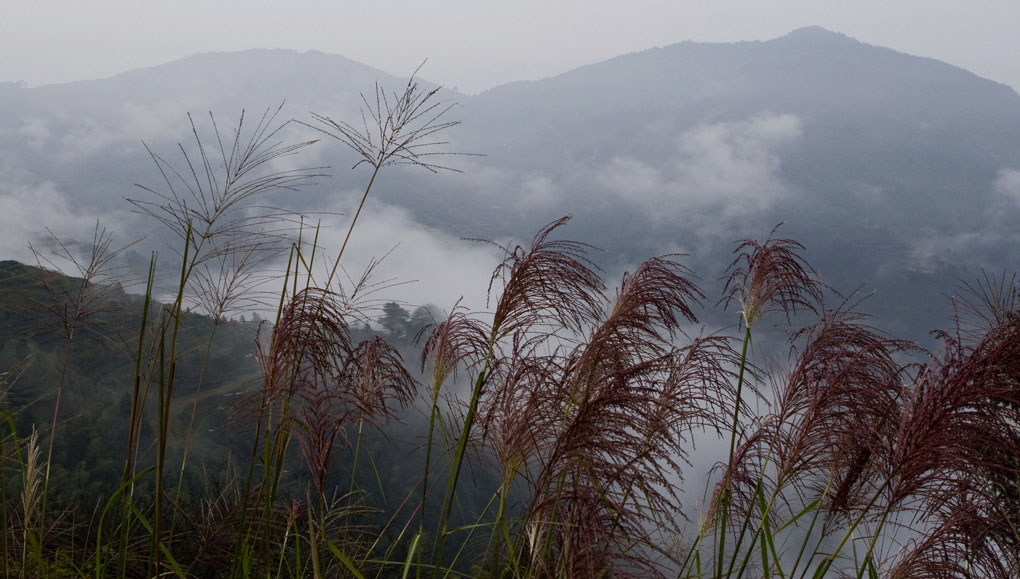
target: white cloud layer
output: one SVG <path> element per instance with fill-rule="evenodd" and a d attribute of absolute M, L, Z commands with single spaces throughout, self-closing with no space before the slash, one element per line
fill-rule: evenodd
<path fill-rule="evenodd" d="M 377 300 L 395 300 L 413 306 L 433 304 L 448 311 L 462 295 L 465 305 L 474 310 L 485 309 L 485 294 L 491 273 L 502 256 L 494 246 L 462 240 L 441 232 L 423 227 L 404 209 L 370 201 L 361 214 L 342 258 L 342 265 L 351 278 L 358 279 L 373 260 L 383 259 L 371 278 L 387 287 L 371 297 Z M 331 267 L 346 234 L 358 195 L 351 193 L 337 209 L 342 215 L 331 216 L 324 221 L 319 243 L 324 249 L 321 264 L 328 262 Z"/>
<path fill-rule="evenodd" d="M 34 263 L 35 259 L 29 247 L 30 242 L 39 249 L 49 246 L 52 242 L 49 231 L 64 243 L 87 242 L 92 240 L 98 222 L 101 229 L 106 228 L 114 237 L 114 243 L 127 241 L 118 229 L 118 225 L 127 221 L 116 215 L 100 215 L 83 212 L 80 208 L 73 208 L 69 196 L 49 181 L 33 185 L 6 185 L 0 192 L 0 238 L 0 256 L 4 259 L 12 259 L 26 263 Z"/>
<path fill-rule="evenodd" d="M 654 220 L 674 220 L 690 214 L 711 209 L 726 217 L 739 217 L 766 209 L 787 194 L 788 190 L 779 173 L 781 158 L 775 149 L 800 137 L 802 133 L 801 120 L 793 114 L 761 114 L 744 120 L 699 125 L 683 133 L 676 139 L 674 163 L 655 166 L 645 161 L 627 157 L 616 157 L 595 176 L 599 184 L 624 200 L 641 208 Z"/>
<path fill-rule="evenodd" d="M 994 189 L 999 195 L 1012 202 L 1020 206 L 1020 170 L 1010 169 L 1001 170 L 997 179 L 994 184 Z"/>

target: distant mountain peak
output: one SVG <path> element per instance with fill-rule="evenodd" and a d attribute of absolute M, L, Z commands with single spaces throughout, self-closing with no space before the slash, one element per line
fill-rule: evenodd
<path fill-rule="evenodd" d="M 776 40 L 801 41 L 813 42 L 820 41 L 825 41 L 830 42 L 834 41 L 851 42 L 858 43 L 858 41 L 844 34 L 815 25 L 811 25 L 795 29 L 786 35 Z"/>

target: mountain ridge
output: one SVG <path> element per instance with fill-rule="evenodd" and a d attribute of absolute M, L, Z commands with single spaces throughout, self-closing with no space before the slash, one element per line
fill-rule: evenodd
<path fill-rule="evenodd" d="M 448 151 L 480 153 L 486 157 L 450 157 L 450 164 L 464 173 L 429 176 L 398 168 L 388 170 L 369 200 L 372 215 L 391 230 L 363 234 L 381 246 L 362 251 L 382 256 L 399 240 L 392 227 L 424 229 L 450 253 L 457 238 L 526 239 L 537 227 L 572 212 L 571 235 L 607 249 L 605 265 L 625 267 L 650 254 L 674 251 L 693 254 L 705 279 L 714 280 L 733 240 L 764 235 L 774 223 L 785 222 L 784 233 L 811 248 L 814 263 L 839 287 L 892 285 L 898 298 L 879 308 L 894 313 L 917 276 L 934 276 L 923 298 L 927 316 L 949 279 L 1020 264 L 1020 236 L 1012 225 L 1020 218 L 1020 142 L 1020 96 L 1010 88 L 939 61 L 866 44 L 839 33 L 809 26 L 772 40 L 735 43 L 679 43 L 620 56 L 541 80 L 508 83 L 473 96 L 441 91 L 443 103 L 459 102 L 448 114 L 463 123 L 443 135 Z M 81 237 L 93 231 L 96 218 L 112 216 L 124 230 L 147 227 L 123 205 L 122 197 L 140 194 L 131 184 L 160 182 L 140 140 L 159 154 L 170 155 L 191 138 L 186 112 L 200 124 L 214 110 L 222 127 L 234 126 L 237 111 L 273 110 L 286 98 L 286 115 L 304 116 L 309 110 L 336 119 L 356 120 L 376 82 L 386 91 L 402 91 L 407 81 L 337 55 L 281 49 L 202 55 L 83 84 L 0 90 L 0 105 L 9 113 L 0 119 L 0 198 L 8 236 L 4 250 L 12 258 L 16 240 L 45 238 L 42 227 L 55 218 L 60 234 Z M 299 194 L 286 192 L 266 202 L 308 214 L 322 212 L 333 229 L 341 229 L 363 183 L 359 173 L 346 171 L 358 160 L 328 137 L 307 153 L 306 166 L 331 165 L 335 176 Z M 300 124 L 293 132 L 301 140 L 324 137 Z M 41 204 L 51 209 L 45 216 L 32 209 Z"/>
<path fill-rule="evenodd" d="M 860 41 L 846 34 L 816 25 L 806 25 L 771 39 L 728 42 L 679 41 L 665 45 L 650 47 L 587 63 L 562 72 L 537 79 L 523 80 L 508 80 L 472 95 L 457 93 L 462 97 L 470 98 L 511 85 L 537 83 L 571 74 L 577 71 L 639 56 L 660 52 L 669 53 L 692 47 L 714 48 L 725 47 L 743 48 L 767 45 L 797 44 L 803 46 L 822 44 L 830 48 L 840 44 L 847 47 L 868 48 L 887 53 L 932 61 L 962 71 L 977 78 L 998 84 L 1014 92 L 1009 85 L 977 75 L 963 68 L 934 58 L 902 52 L 889 48 Z M 282 60 L 309 59 L 314 58 L 324 62 L 339 63 L 352 68 L 361 68 L 374 74 L 392 78 L 400 78 L 400 74 L 382 70 L 364 62 L 356 60 L 339 53 L 326 52 L 314 49 L 304 50 L 281 48 L 250 48 L 241 50 L 201 52 L 155 64 L 127 70 L 101 78 L 46 84 L 30 87 L 22 86 L 16 81 L 0 82 L 0 86 L 11 85 L 7 88 L 32 90 L 109 81 L 120 81 L 172 70 L 218 59 L 262 55 Z"/>

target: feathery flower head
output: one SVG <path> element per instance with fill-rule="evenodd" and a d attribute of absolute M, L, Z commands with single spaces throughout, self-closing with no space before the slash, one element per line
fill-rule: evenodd
<path fill-rule="evenodd" d="M 543 323 L 552 323 L 573 331 L 579 332 L 599 317 L 602 311 L 604 284 L 597 272 L 598 267 L 587 258 L 587 252 L 595 248 L 588 244 L 566 240 L 549 240 L 550 234 L 572 218 L 567 215 L 547 225 L 536 234 L 529 248 L 517 247 L 502 247 L 505 253 L 504 261 L 496 268 L 490 280 L 490 293 L 497 280 L 503 281 L 503 288 L 495 309 L 492 325 L 499 336 L 506 336 L 517 330 Z"/>
<path fill-rule="evenodd" d="M 446 319 L 423 331 L 430 331 L 423 348 L 421 358 L 421 368 L 424 373 L 428 361 L 432 360 L 431 387 L 431 397 L 434 402 L 438 399 L 441 387 L 451 375 L 454 375 L 461 364 L 469 366 L 480 361 L 487 347 L 488 331 L 482 323 L 468 315 L 467 311 L 458 301 Z"/>
<path fill-rule="evenodd" d="M 338 140 L 351 149 L 360 157 L 354 167 L 364 163 L 377 169 L 387 165 L 410 165 L 424 168 L 434 173 L 443 170 L 459 171 L 432 161 L 438 156 L 455 154 L 436 149 L 449 143 L 438 138 L 438 133 L 461 123 L 443 118 L 456 105 L 437 100 L 442 87 L 421 87 L 415 77 L 421 65 L 409 78 L 403 92 L 389 94 L 376 83 L 373 104 L 368 96 L 362 94 L 362 121 L 360 127 L 319 114 L 311 115 L 322 127 L 307 125 Z"/>
<path fill-rule="evenodd" d="M 805 248 L 794 240 L 772 238 L 782 222 L 774 227 L 764 242 L 748 239 L 743 240 L 734 252 L 737 256 L 728 268 L 729 274 L 724 290 L 725 296 L 722 300 L 725 306 L 736 299 L 741 305 L 744 323 L 749 327 L 769 311 L 781 310 L 789 316 L 799 308 L 814 310 L 814 303 L 820 299 L 821 284 L 816 278 L 812 269 L 797 253 Z"/>

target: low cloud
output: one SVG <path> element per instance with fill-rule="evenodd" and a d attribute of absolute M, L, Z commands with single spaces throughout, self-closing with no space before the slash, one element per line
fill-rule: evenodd
<path fill-rule="evenodd" d="M 24 119 L 23 123 L 16 133 L 18 137 L 31 149 L 36 152 L 40 152 L 44 151 L 51 136 L 50 130 L 45 120 L 35 117 Z"/>
<path fill-rule="evenodd" d="M 654 220 L 671 220 L 710 210 L 727 218 L 741 217 L 764 210 L 788 194 L 788 189 L 780 174 L 781 158 L 775 149 L 798 138 L 803 133 L 800 119 L 793 115 L 762 114 L 743 120 L 699 125 L 680 134 L 675 141 L 674 161 L 656 165 L 629 157 L 616 157 L 603 169 L 596 174 L 596 185 L 643 209 Z"/>
<path fill-rule="evenodd" d="M 382 285 L 372 299 L 377 302 L 393 300 L 413 306 L 433 304 L 448 311 L 463 295 L 464 305 L 475 310 L 483 310 L 486 306 L 485 294 L 492 271 L 502 257 L 497 247 L 463 240 L 421 225 L 409 212 L 401 208 L 370 201 L 359 218 L 341 262 L 350 279 L 358 279 L 373 260 L 382 260 L 374 271 L 372 280 Z M 325 217 L 319 241 L 323 258 L 320 265 L 334 262 L 355 210 L 355 198 L 361 197 L 352 193 L 335 210 L 339 213 Z"/>
<path fill-rule="evenodd" d="M 1003 169 L 994 183 L 994 191 L 1007 200 L 1020 206 L 1020 170 L 1010 169 Z"/>
<path fill-rule="evenodd" d="M 520 193 L 515 203 L 516 208 L 523 211 L 548 208 L 555 206 L 560 200 L 562 195 L 559 185 L 550 177 L 543 175 L 537 175 L 523 178 L 520 187 Z"/>
<path fill-rule="evenodd" d="M 52 246 L 54 236 L 66 244 L 91 243 L 97 223 L 114 235 L 114 243 L 128 241 L 127 237 L 118 227 L 128 221 L 127 215 L 100 215 L 83 212 L 80 208 L 72 206 L 70 197 L 50 181 L 34 185 L 6 185 L 0 193 L 0 230 L 3 234 L 0 238 L 0 259 L 12 259 L 26 263 L 34 263 L 35 259 L 29 247 L 29 242 L 39 250 Z"/>

